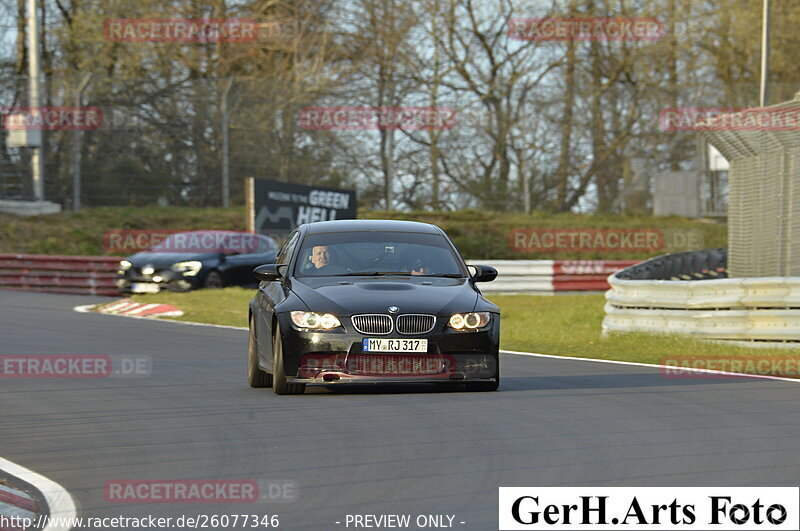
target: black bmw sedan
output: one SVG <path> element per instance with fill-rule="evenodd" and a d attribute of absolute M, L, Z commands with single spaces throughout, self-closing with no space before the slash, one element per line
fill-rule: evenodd
<path fill-rule="evenodd" d="M 494 280 L 497 270 L 486 266 L 467 266 L 446 233 L 435 225 L 414 222 L 379 220 L 341 220 L 302 224 L 286 240 L 273 264 L 261 265 L 253 271 L 261 286 L 250 303 L 248 381 L 252 387 L 272 387 L 277 394 L 301 394 L 307 385 L 329 385 L 419 382 L 465 384 L 468 390 L 493 391 L 499 386 L 499 308 L 482 296 L 475 283 Z"/>
<path fill-rule="evenodd" d="M 214 230 L 174 232 L 158 244 L 120 261 L 117 284 L 119 290 L 128 293 L 156 293 L 163 289 L 180 292 L 201 288 L 217 288 L 236 285 L 255 287 L 256 282 L 252 274 L 253 267 L 273 262 L 279 247 L 273 239 L 262 235 L 236 231 Z"/>

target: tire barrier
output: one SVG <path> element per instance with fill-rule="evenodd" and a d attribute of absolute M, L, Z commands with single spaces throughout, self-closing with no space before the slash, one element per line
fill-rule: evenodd
<path fill-rule="evenodd" d="M 627 280 L 699 280 L 723 278 L 727 278 L 727 248 L 722 248 L 683 252 L 660 256 L 647 260 L 636 265 L 617 272 L 616 277 Z"/>
<path fill-rule="evenodd" d="M 120 257 L 35 255 L 23 254 L 0 254 L 0 288 L 56 293 L 95 295 L 109 295 L 114 296 L 120 293 L 115 284 Z"/>
<path fill-rule="evenodd" d="M 605 317 L 602 325 L 604 334 L 622 332 L 674 333 L 704 338 L 762 341 L 800 341 L 800 277 L 773 277 L 727 278 L 727 253 L 725 248 L 679 253 L 658 257 L 618 272 L 609 277 L 610 290 L 606 294 Z"/>
<path fill-rule="evenodd" d="M 480 264 L 492 266 L 498 270 L 498 276 L 495 281 L 479 285 L 482 292 L 489 293 L 507 292 L 512 293 L 548 293 L 564 291 L 604 291 L 609 288 L 608 275 L 638 263 L 637 260 L 476 260 L 468 260 L 467 264 Z"/>

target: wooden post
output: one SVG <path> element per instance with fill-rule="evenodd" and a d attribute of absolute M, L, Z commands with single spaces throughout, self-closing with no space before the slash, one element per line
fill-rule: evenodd
<path fill-rule="evenodd" d="M 245 180 L 245 190 L 247 225 L 248 232 L 254 233 L 256 232 L 255 223 L 254 190 L 254 177 L 247 177 Z"/>

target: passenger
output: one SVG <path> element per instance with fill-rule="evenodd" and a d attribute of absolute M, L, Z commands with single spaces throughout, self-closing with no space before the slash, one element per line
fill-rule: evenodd
<path fill-rule="evenodd" d="M 410 270 L 411 275 L 416 275 L 416 276 L 432 274 L 432 270 L 430 265 L 425 257 L 419 256 L 414 258 L 411 265 Z"/>

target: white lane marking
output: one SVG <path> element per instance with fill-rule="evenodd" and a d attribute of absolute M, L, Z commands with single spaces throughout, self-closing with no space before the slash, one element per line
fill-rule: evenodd
<path fill-rule="evenodd" d="M 71 527 L 64 525 L 55 525 L 55 523 L 65 523 L 75 519 L 77 512 L 74 500 L 67 490 L 55 482 L 39 474 L 17 464 L 0 457 L 0 470 L 34 486 L 44 496 L 48 506 L 51 519 L 43 531 L 69 531 Z"/>
<path fill-rule="evenodd" d="M 800 378 L 792 378 L 767 375 L 763 375 L 740 373 L 698 368 L 681 367 L 634 362 L 577 357 L 545 354 L 506 350 L 500 350 L 501 353 L 514 355 L 555 359 L 612 364 L 676 370 L 737 377 L 743 377 L 757 379 L 764 379 L 800 383 Z"/>

